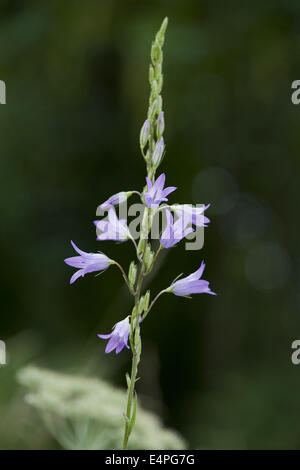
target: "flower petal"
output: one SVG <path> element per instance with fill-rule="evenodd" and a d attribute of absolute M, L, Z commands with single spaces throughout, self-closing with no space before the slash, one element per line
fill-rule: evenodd
<path fill-rule="evenodd" d="M 105 335 L 101 334 L 97 334 L 98 337 L 103 339 L 107 339 L 111 338 L 111 337 L 113 333 L 109 334 L 103 334 Z"/>
<path fill-rule="evenodd" d="M 72 275 L 72 276 L 70 280 L 70 284 L 72 284 L 80 277 L 84 277 L 84 271 L 85 270 L 81 269 L 77 271 Z"/>

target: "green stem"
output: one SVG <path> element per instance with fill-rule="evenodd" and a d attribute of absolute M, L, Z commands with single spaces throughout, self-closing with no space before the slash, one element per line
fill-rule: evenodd
<path fill-rule="evenodd" d="M 121 272 L 126 283 L 130 291 L 131 291 L 130 288 L 130 283 L 128 278 L 124 270 L 120 264 L 114 260 L 113 259 L 113 263 L 118 267 Z"/>
<path fill-rule="evenodd" d="M 131 330 L 130 335 L 132 339 L 131 344 L 132 351 L 133 355 L 132 360 L 132 364 L 130 380 L 130 384 L 128 392 L 127 404 L 126 411 L 126 418 L 124 432 L 123 446 L 123 450 L 126 450 L 130 433 L 130 423 L 132 412 L 132 403 L 135 389 L 135 385 L 138 368 L 139 358 L 139 354 L 135 346 L 135 339 L 136 329 L 139 333 L 140 325 L 138 310 L 139 305 L 141 288 L 143 279 L 143 266 L 141 266 L 137 283 L 135 298 L 135 316 L 137 316 L 137 320 L 135 323 L 133 316 L 131 319 Z"/>

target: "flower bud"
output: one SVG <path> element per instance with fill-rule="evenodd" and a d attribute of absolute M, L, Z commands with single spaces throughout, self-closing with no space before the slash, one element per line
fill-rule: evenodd
<path fill-rule="evenodd" d="M 151 96 L 153 100 L 157 99 L 158 95 L 158 83 L 156 79 L 154 79 L 151 86 Z"/>
<path fill-rule="evenodd" d="M 154 71 L 155 73 L 155 77 L 158 82 L 162 74 L 162 66 L 161 64 L 157 64 L 155 67 Z"/>
<path fill-rule="evenodd" d="M 158 105 L 158 101 L 156 98 L 152 103 L 150 107 L 149 106 L 148 114 L 148 118 L 151 122 L 153 120 L 156 113 L 157 113 Z"/>
<path fill-rule="evenodd" d="M 144 311 L 146 312 L 148 308 L 149 304 L 150 296 L 150 291 L 148 290 L 145 295 L 142 296 L 139 303 L 138 312 L 140 316 Z"/>
<path fill-rule="evenodd" d="M 140 238 L 140 239 L 137 250 L 137 254 L 138 256 L 142 254 L 144 250 L 145 245 L 145 241 L 146 242 L 144 238 Z"/>
<path fill-rule="evenodd" d="M 143 295 L 140 299 L 138 309 L 139 316 L 140 315 L 143 313 L 144 309 L 144 297 Z"/>
<path fill-rule="evenodd" d="M 147 244 L 144 255 L 144 261 L 146 269 L 147 273 L 148 272 L 151 270 L 153 262 L 154 256 L 154 254 L 151 249 L 151 245 Z"/>
<path fill-rule="evenodd" d="M 145 295 L 144 298 L 144 311 L 147 311 L 149 306 L 150 296 L 150 290 L 148 290 Z"/>
<path fill-rule="evenodd" d="M 163 105 L 162 101 L 162 97 L 160 94 L 157 99 L 157 114 L 159 115 L 162 111 L 162 105 Z"/>
<path fill-rule="evenodd" d="M 128 277 L 130 285 L 131 290 L 132 290 L 133 292 L 136 279 L 137 273 L 137 266 L 135 262 L 133 261 L 132 261 L 129 268 L 129 272 Z"/>
<path fill-rule="evenodd" d="M 161 75 L 157 80 L 158 85 L 157 86 L 157 92 L 158 94 L 161 93 L 163 85 L 163 75 Z M 161 112 L 161 107 L 160 110 Z"/>
<path fill-rule="evenodd" d="M 149 81 L 151 85 L 154 79 L 154 69 L 152 65 L 150 65 L 149 72 Z"/>
<path fill-rule="evenodd" d="M 140 145 L 142 149 L 145 147 L 149 139 L 150 133 L 150 123 L 148 119 L 144 122 L 144 123 L 141 129 L 140 136 Z"/>
<path fill-rule="evenodd" d="M 156 35 L 156 40 L 160 46 L 161 47 L 163 46 L 165 37 L 165 33 L 167 28 L 168 22 L 168 17 L 166 17 L 163 21 L 163 22 L 160 29 Z"/>
<path fill-rule="evenodd" d="M 164 140 L 162 136 L 159 141 L 156 144 L 153 154 L 152 159 L 153 163 L 157 168 L 162 158 L 162 157 L 164 149 Z"/>
<path fill-rule="evenodd" d="M 162 52 L 161 48 L 157 42 L 155 41 L 152 46 L 151 53 L 151 58 L 152 62 L 154 65 L 161 62 L 162 60 Z"/>
<path fill-rule="evenodd" d="M 161 112 L 158 117 L 157 122 L 157 137 L 160 139 L 162 136 L 164 132 L 165 126 L 164 116 L 164 112 Z"/>

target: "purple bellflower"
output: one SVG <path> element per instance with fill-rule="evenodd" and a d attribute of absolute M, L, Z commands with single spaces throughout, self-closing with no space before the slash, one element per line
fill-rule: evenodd
<path fill-rule="evenodd" d="M 133 191 L 128 191 L 130 192 L 120 192 L 112 196 L 99 206 L 100 209 L 104 211 L 114 206 L 121 204 L 121 203 L 126 201 L 133 193 Z"/>
<path fill-rule="evenodd" d="M 211 291 L 209 287 L 209 282 L 205 280 L 200 279 L 202 275 L 205 268 L 205 263 L 202 261 L 200 268 L 190 275 L 185 278 L 176 281 L 164 292 L 169 292 L 173 293 L 178 296 L 188 296 L 192 294 L 205 293 L 214 295 L 218 295 Z"/>
<path fill-rule="evenodd" d="M 109 340 L 106 346 L 105 353 L 109 353 L 115 349 L 118 355 L 125 345 L 129 350 L 128 340 L 130 329 L 130 325 L 128 317 L 114 325 L 112 333 L 106 335 L 98 334 L 98 337 L 105 339 L 109 339 Z"/>
<path fill-rule="evenodd" d="M 114 208 L 112 206 L 108 212 L 108 218 L 104 220 L 105 219 L 98 221 L 94 221 L 97 229 L 97 240 L 103 241 L 106 240 L 125 241 L 131 238 L 131 235 L 125 219 L 118 219 Z"/>
<path fill-rule="evenodd" d="M 166 208 L 165 215 L 166 213 L 167 223 L 165 229 L 161 235 L 160 244 L 165 248 L 170 248 L 176 244 L 184 238 L 190 233 L 195 230 L 191 227 L 186 227 L 183 215 L 177 219 L 175 223 L 172 215 L 170 211 Z"/>
<path fill-rule="evenodd" d="M 179 215 L 183 215 L 186 225 L 190 224 L 195 225 L 199 227 L 206 227 L 210 221 L 204 214 L 204 211 L 210 207 L 210 204 L 199 207 L 194 207 L 188 204 L 184 204 L 180 205 L 173 205 L 172 208 Z"/>
<path fill-rule="evenodd" d="M 72 246 L 79 255 L 70 258 L 64 259 L 65 263 L 72 267 L 79 268 L 73 275 L 70 280 L 70 284 L 72 284 L 80 277 L 84 277 L 88 273 L 106 270 L 109 266 L 109 265 L 114 263 L 114 261 L 110 259 L 105 255 L 101 253 L 88 253 L 81 250 L 77 247 L 73 241 L 71 241 Z"/>
<path fill-rule="evenodd" d="M 168 201 L 167 196 L 178 188 L 174 187 L 168 187 L 164 189 L 165 179 L 165 175 L 163 172 L 156 180 L 153 184 L 149 178 L 146 178 L 148 191 L 144 193 L 146 205 L 150 208 L 157 208 L 161 202 Z"/>

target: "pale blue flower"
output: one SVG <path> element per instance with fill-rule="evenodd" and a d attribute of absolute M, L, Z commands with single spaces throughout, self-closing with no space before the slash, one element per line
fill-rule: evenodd
<path fill-rule="evenodd" d="M 178 296 L 188 296 L 192 294 L 205 293 L 214 295 L 218 295 L 211 291 L 209 287 L 209 282 L 205 280 L 200 279 L 202 275 L 205 268 L 204 262 L 202 261 L 200 268 L 186 278 L 180 279 L 174 282 L 165 292 L 169 292 L 173 293 Z"/>
<path fill-rule="evenodd" d="M 125 219 L 118 219 L 114 208 L 113 207 L 108 210 L 108 218 L 98 221 L 94 221 L 97 229 L 97 240 L 103 241 L 106 240 L 125 241 L 131 238 L 130 232 Z"/>
<path fill-rule="evenodd" d="M 133 194 L 133 191 L 130 191 L 126 192 L 120 192 L 112 196 L 99 206 L 100 209 L 104 211 L 114 206 L 118 205 L 127 200 L 127 198 Z"/>
<path fill-rule="evenodd" d="M 160 244 L 165 248 L 170 248 L 176 244 L 184 238 L 190 233 L 194 231 L 194 229 L 190 227 L 186 227 L 185 221 L 183 216 L 179 217 L 175 224 L 171 212 L 167 209 L 165 211 L 167 222 L 165 229 L 161 235 Z"/>
<path fill-rule="evenodd" d="M 117 354 L 119 354 L 121 350 L 125 347 L 129 349 L 128 340 L 130 329 L 130 325 L 129 321 L 127 316 L 127 318 L 117 323 L 113 328 L 112 333 L 104 335 L 99 333 L 97 336 L 103 339 L 109 339 L 109 340 L 106 346 L 105 353 L 109 353 L 115 349 Z"/>
<path fill-rule="evenodd" d="M 153 184 L 148 177 L 146 178 L 148 191 L 144 193 L 146 205 L 150 208 L 157 208 L 161 202 L 168 201 L 167 196 L 178 188 L 174 187 L 168 187 L 164 189 L 165 179 L 165 175 L 163 172 L 156 180 Z"/>
<path fill-rule="evenodd" d="M 192 205 L 186 204 L 177 204 L 170 207 L 179 215 L 183 216 L 185 221 L 186 221 L 186 225 L 190 223 L 190 224 L 195 225 L 201 227 L 207 227 L 207 224 L 211 221 L 204 215 L 204 211 L 210 207 L 210 204 L 200 207 L 196 207 Z"/>
<path fill-rule="evenodd" d="M 65 263 L 73 267 L 80 269 L 74 273 L 70 280 L 70 284 L 74 283 L 79 277 L 84 277 L 88 273 L 106 270 L 109 266 L 109 265 L 115 263 L 105 255 L 101 253 L 88 253 L 81 250 L 77 247 L 73 241 L 71 241 L 72 246 L 79 255 L 77 256 L 65 259 Z"/>

